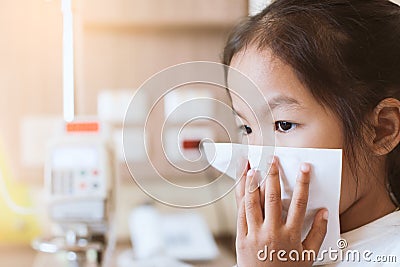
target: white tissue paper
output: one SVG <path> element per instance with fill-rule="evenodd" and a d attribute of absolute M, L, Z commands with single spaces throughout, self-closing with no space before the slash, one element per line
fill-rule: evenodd
<path fill-rule="evenodd" d="M 302 239 L 305 238 L 311 227 L 315 215 L 318 210 L 322 208 L 327 208 L 329 213 L 327 233 L 317 258 L 316 265 L 329 263 L 329 259 L 321 259 L 322 251 L 338 250 L 337 242 L 340 238 L 339 209 L 342 165 L 342 149 L 323 149 L 280 147 L 247 145 L 228 143 L 203 143 L 204 151 L 208 161 L 214 168 L 236 180 L 236 170 L 239 166 L 240 159 L 247 158 L 250 164 L 250 168 L 267 172 L 273 155 L 278 156 L 280 167 L 280 175 L 281 193 L 284 217 L 286 215 L 289 207 L 297 177 L 301 163 L 306 162 L 310 163 L 312 167 L 309 192 L 309 197 L 303 230 L 302 231 Z"/>

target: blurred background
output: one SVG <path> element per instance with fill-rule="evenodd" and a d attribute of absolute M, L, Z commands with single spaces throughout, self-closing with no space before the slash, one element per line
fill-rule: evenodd
<path fill-rule="evenodd" d="M 74 0 L 70 3 L 73 16 L 74 76 L 74 109 L 76 117 L 83 120 L 84 124 L 63 128 L 63 20 L 61 0 L 1 0 L 0 5 L 0 179 L 0 266 L 76 266 L 78 252 L 57 260 L 58 264 L 50 264 L 41 251 L 47 249 L 32 243 L 39 237 L 55 235 L 54 224 L 60 226 L 61 236 L 76 247 L 81 235 L 91 242 L 98 240 L 89 234 L 94 228 L 89 223 L 80 229 L 82 221 L 73 224 L 73 231 L 49 214 L 50 190 L 54 197 L 56 187 L 49 181 L 53 189 L 46 188 L 46 179 L 54 179 L 54 172 L 45 173 L 45 166 L 55 167 L 53 158 L 49 159 L 49 152 L 63 151 L 62 160 L 72 156 L 56 145 L 76 144 L 79 149 L 82 143 L 97 138 L 99 124 L 102 133 L 107 132 L 107 144 L 113 151 L 112 157 L 99 153 L 99 157 L 109 159 L 112 179 L 100 194 L 104 203 L 115 202 L 110 209 L 116 214 L 113 223 L 105 224 L 110 230 L 112 224 L 115 248 L 111 250 L 109 266 L 151 266 L 132 261 L 142 255 L 119 257 L 125 252 L 130 252 L 132 244 L 139 240 L 144 257 L 159 246 L 164 246 L 171 250 L 169 256 L 172 260 L 176 258 L 191 265 L 180 265 L 176 262 L 160 264 L 155 262 L 152 266 L 231 266 L 235 263 L 234 242 L 236 218 L 236 208 L 233 193 L 210 205 L 187 212 L 157 203 L 139 189 L 131 177 L 126 166 L 122 148 L 122 132 L 124 115 L 133 94 L 149 77 L 169 66 L 190 61 L 208 61 L 221 62 L 223 47 L 231 28 L 245 16 L 256 13 L 267 5 L 269 1 L 251 0 Z M 199 140 L 209 133 L 206 125 L 197 124 L 181 143 L 190 155 L 197 148 Z M 160 234 L 158 228 L 166 228 L 173 238 L 162 245 L 144 241 L 138 230 L 148 225 L 150 229 L 142 232 Z M 194 239 L 210 235 L 203 243 L 183 244 L 192 250 L 171 249 L 188 236 L 175 233 L 185 226 L 200 234 Z M 77 140 L 64 136 L 49 148 L 49 140 L 66 133 L 59 129 L 95 130 L 93 138 Z M 131 146 L 142 140 L 134 135 L 142 130 L 143 125 L 133 122 L 126 126 L 132 135 Z M 192 87 L 189 92 L 174 97 L 170 102 L 198 97 L 204 95 Z M 138 149 L 130 152 L 126 159 L 140 160 L 146 158 L 146 151 Z M 149 156 L 159 160 L 159 151 L 150 150 Z M 161 115 L 153 123 L 162 122 L 165 118 Z M 150 136 L 150 142 L 157 142 L 157 136 Z M 83 191 L 87 184 L 75 184 Z M 92 179 L 97 174 L 97 170 L 91 169 Z M 96 151 L 100 151 L 104 146 L 96 144 Z M 101 222 L 108 220 L 105 215 Z M 148 104 L 144 98 L 143 105 Z"/>
<path fill-rule="evenodd" d="M 116 197 L 116 243 L 130 246 L 131 237 L 128 220 L 132 210 L 152 200 L 141 191 L 133 181 L 127 170 L 122 152 L 122 123 L 125 110 L 135 90 L 152 75 L 172 65 L 189 61 L 220 61 L 223 47 L 231 27 L 249 13 L 249 1 L 243 0 L 72 0 L 74 51 L 75 115 L 82 118 L 95 118 L 107 123 L 109 137 L 116 155 L 115 170 L 118 185 Z M 0 50 L 0 167 L 2 183 L 0 198 L 0 266 L 32 266 L 37 259 L 37 254 L 31 247 L 32 240 L 39 236 L 52 235 L 52 223 L 48 216 L 47 199 L 44 184 L 47 142 L 58 134 L 63 112 L 63 18 L 61 10 L 61 0 L 2 0 L 0 4 L 0 31 L 1 35 Z M 226 255 L 233 258 L 233 236 L 235 229 L 235 207 L 233 195 L 229 195 L 211 206 L 195 209 L 215 237 L 230 237 Z M 156 204 L 158 210 L 162 213 L 177 212 L 174 208 Z M 144 151 L 137 151 L 131 156 L 137 159 L 145 156 Z M 144 126 L 133 124 L 131 128 L 133 133 Z M 22 209 L 34 210 L 34 214 Z M 13 210 L 10 206 L 16 205 Z"/>

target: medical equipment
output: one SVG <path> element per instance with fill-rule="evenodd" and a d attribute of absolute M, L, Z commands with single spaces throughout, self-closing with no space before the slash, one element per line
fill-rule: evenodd
<path fill-rule="evenodd" d="M 129 227 L 133 249 L 129 249 L 121 253 L 118 257 L 118 267 L 126 267 L 130 266 L 143 267 L 147 266 L 160 267 L 168 266 L 175 267 L 190 267 L 192 266 L 181 261 L 202 261 L 213 260 L 219 255 L 219 251 L 210 229 L 201 215 L 192 211 L 188 212 L 170 213 L 160 213 L 153 205 L 144 205 L 135 208 L 131 213 L 129 217 Z"/>
<path fill-rule="evenodd" d="M 88 251 L 95 252 L 98 266 L 102 266 L 107 259 L 108 252 L 112 249 L 114 242 L 112 224 L 114 205 L 114 179 L 113 154 L 106 141 L 104 130 L 98 122 L 75 122 L 65 124 L 65 134 L 51 141 L 47 149 L 47 156 L 45 166 L 45 186 L 49 217 L 53 225 L 52 237 L 34 240 L 33 247 L 39 251 L 49 253 L 65 252 L 67 259 L 77 262 L 79 266 L 89 260 L 86 256 Z"/>
<path fill-rule="evenodd" d="M 74 59 L 73 26 L 72 0 L 62 0 L 61 3 L 62 7 L 63 19 L 63 99 L 64 103 L 63 107 L 64 119 L 65 121 L 69 122 L 73 121 L 74 117 Z"/>

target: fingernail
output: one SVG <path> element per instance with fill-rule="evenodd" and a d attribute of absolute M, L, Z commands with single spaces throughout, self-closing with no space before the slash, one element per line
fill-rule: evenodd
<path fill-rule="evenodd" d="M 259 178 L 257 172 L 254 170 L 250 170 L 248 173 L 248 178 L 249 176 L 249 172 L 251 176 L 250 180 L 251 178 L 249 185 L 249 192 L 252 193 L 258 189 L 259 187 Z"/>
<path fill-rule="evenodd" d="M 247 173 L 248 174 L 245 176 L 250 177 L 254 176 L 256 171 L 254 170 L 256 169 L 250 169 Z"/>
<path fill-rule="evenodd" d="M 268 162 L 268 164 L 272 166 L 272 165 L 276 164 L 277 160 L 277 157 L 276 156 L 272 156 Z"/>
<path fill-rule="evenodd" d="M 328 220 L 329 213 L 328 210 L 325 210 L 322 215 L 322 216 L 324 220 Z"/>
<path fill-rule="evenodd" d="M 310 171 L 310 167 L 311 168 L 309 163 L 303 163 L 302 165 L 301 163 L 301 168 L 300 168 L 303 173 L 308 173 Z"/>

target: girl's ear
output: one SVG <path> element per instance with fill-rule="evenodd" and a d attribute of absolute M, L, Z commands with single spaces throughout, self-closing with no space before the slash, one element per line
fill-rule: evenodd
<path fill-rule="evenodd" d="M 379 103 L 375 108 L 372 115 L 372 131 L 373 137 L 370 144 L 373 152 L 377 155 L 385 155 L 389 153 L 399 144 L 400 140 L 400 100 L 393 98 L 386 98 Z"/>

